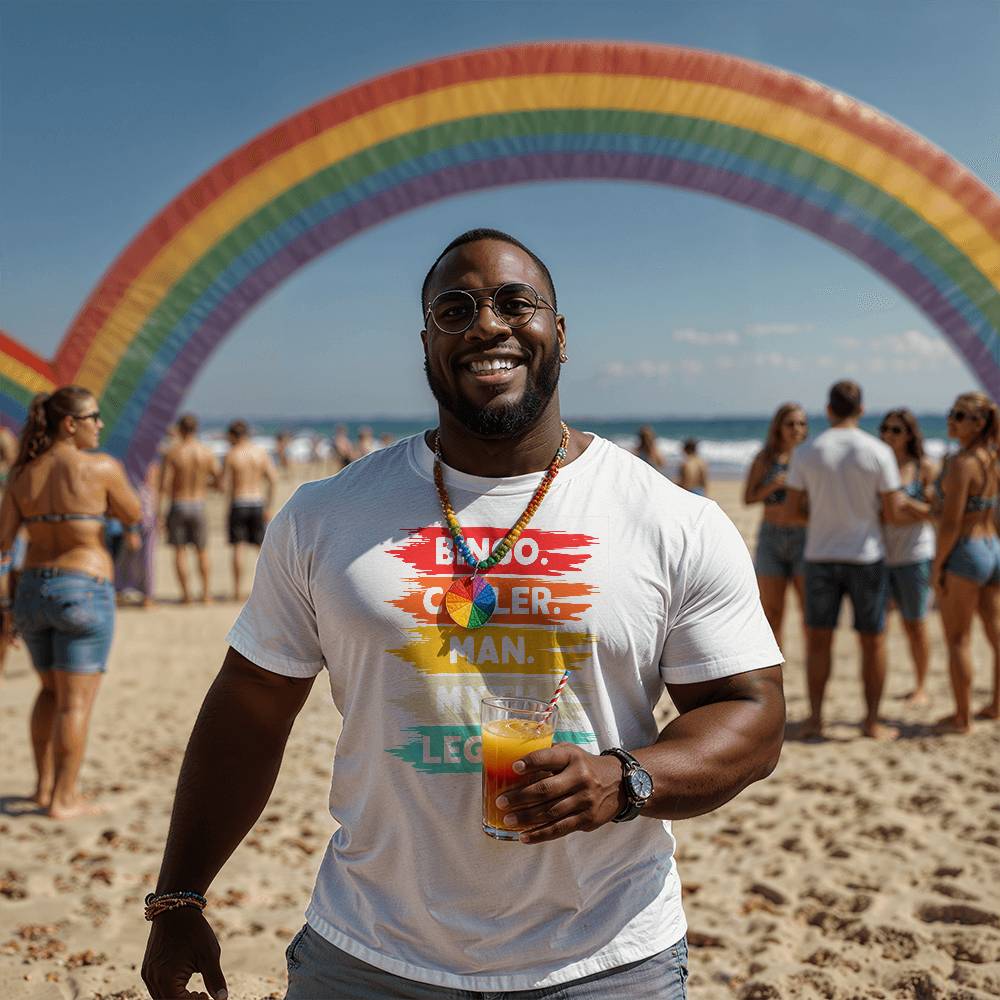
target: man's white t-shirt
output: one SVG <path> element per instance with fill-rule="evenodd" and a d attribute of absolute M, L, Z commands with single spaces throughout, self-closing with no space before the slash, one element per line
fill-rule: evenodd
<path fill-rule="evenodd" d="M 788 473 L 787 486 L 808 493 L 809 510 L 804 559 L 809 562 L 839 562 L 869 564 L 883 559 L 885 554 L 880 516 L 882 507 L 881 494 L 901 488 L 898 465 L 890 447 L 857 427 L 832 427 L 794 450 Z"/>
<path fill-rule="evenodd" d="M 680 489 L 631 454 L 598 437 L 561 472 L 511 554 L 486 574 L 500 598 L 492 621 L 475 631 L 454 626 L 441 610 L 442 594 L 467 567 L 456 562 L 434 489 L 432 452 L 418 435 L 352 464 L 332 479 L 303 485 L 270 523 L 250 597 L 227 639 L 234 649 L 263 668 L 288 676 L 311 677 L 326 668 L 343 724 L 334 763 L 329 809 L 340 825 L 330 841 L 305 918 L 313 929 L 342 950 L 395 975 L 440 986 L 477 991 L 523 990 L 565 982 L 651 956 L 677 942 L 686 931 L 669 823 L 643 817 L 538 845 L 494 842 L 481 829 L 479 702 L 485 696 L 550 697 L 565 667 L 571 678 L 562 696 L 556 742 L 574 742 L 593 753 L 615 745 L 631 749 L 655 743 L 659 731 L 653 711 L 665 683 L 687 684 L 779 664 L 783 660 L 762 611 L 750 557 L 736 528 L 715 503 Z M 502 479 L 479 478 L 444 467 L 450 498 L 474 553 L 496 545 L 522 513 L 541 479 L 541 473 Z"/>

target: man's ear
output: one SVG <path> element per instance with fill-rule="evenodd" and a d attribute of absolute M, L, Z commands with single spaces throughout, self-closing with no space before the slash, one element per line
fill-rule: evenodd
<path fill-rule="evenodd" d="M 561 354 L 565 354 L 566 344 L 566 324 L 565 317 L 561 314 L 556 314 L 555 319 L 558 346 Z"/>

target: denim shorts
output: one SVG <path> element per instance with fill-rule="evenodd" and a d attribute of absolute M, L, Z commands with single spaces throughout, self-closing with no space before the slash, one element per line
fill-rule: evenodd
<path fill-rule="evenodd" d="M 104 673 L 110 650 L 114 626 L 115 606 L 113 584 L 79 572 L 42 568 L 23 570 L 18 579 L 14 604 L 14 624 L 26 644 L 36 670 L 43 671 L 54 669 L 83 674 Z"/>
<path fill-rule="evenodd" d="M 927 560 L 888 568 L 890 594 L 905 621 L 918 621 L 927 617 L 931 587 L 932 560 Z"/>
<path fill-rule="evenodd" d="M 649 958 L 558 985 L 529 990 L 480 992 L 432 985 L 399 977 L 368 964 L 337 948 L 306 924 L 293 939 L 286 951 L 289 980 L 285 1000 L 486 1000 L 490 998 L 511 1000 L 686 1000 L 687 956 L 686 939 Z"/>
<path fill-rule="evenodd" d="M 854 610 L 854 628 L 859 633 L 878 634 L 884 631 L 889 587 L 888 572 L 883 561 L 869 564 L 830 562 L 805 562 L 805 608 L 806 626 L 825 630 L 836 628 L 841 603 L 845 595 L 849 597 Z"/>
<path fill-rule="evenodd" d="M 945 570 L 975 582 L 980 586 L 1000 584 L 1000 540 L 996 535 L 980 537 L 963 537 L 955 544 L 944 565 Z"/>
<path fill-rule="evenodd" d="M 806 534 L 805 526 L 785 526 L 762 521 L 759 532 L 755 560 L 755 568 L 758 576 L 791 578 L 803 574 L 803 562 Z"/>

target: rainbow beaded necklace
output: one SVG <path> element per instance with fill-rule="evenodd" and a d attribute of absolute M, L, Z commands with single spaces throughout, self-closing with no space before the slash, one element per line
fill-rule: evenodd
<path fill-rule="evenodd" d="M 458 552 L 473 570 L 472 576 L 462 578 L 453 583 L 445 595 L 444 606 L 448 615 L 455 624 L 467 628 L 478 628 L 487 623 L 494 613 L 497 603 L 496 590 L 480 575 L 481 571 L 490 569 L 499 562 L 511 551 L 538 508 L 552 484 L 566 456 L 569 438 L 569 428 L 563 422 L 561 443 L 542 480 L 524 511 L 506 535 L 485 559 L 477 560 L 468 545 L 444 484 L 439 434 L 435 432 L 434 480 L 442 511 Z"/>

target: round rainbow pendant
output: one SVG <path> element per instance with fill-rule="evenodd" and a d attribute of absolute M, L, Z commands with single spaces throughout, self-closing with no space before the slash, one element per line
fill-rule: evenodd
<path fill-rule="evenodd" d="M 497 595 L 493 587 L 480 576 L 462 577 L 454 583 L 445 594 L 444 605 L 447 614 L 455 624 L 463 628 L 474 629 L 485 625 L 491 618 L 497 606 Z"/>

